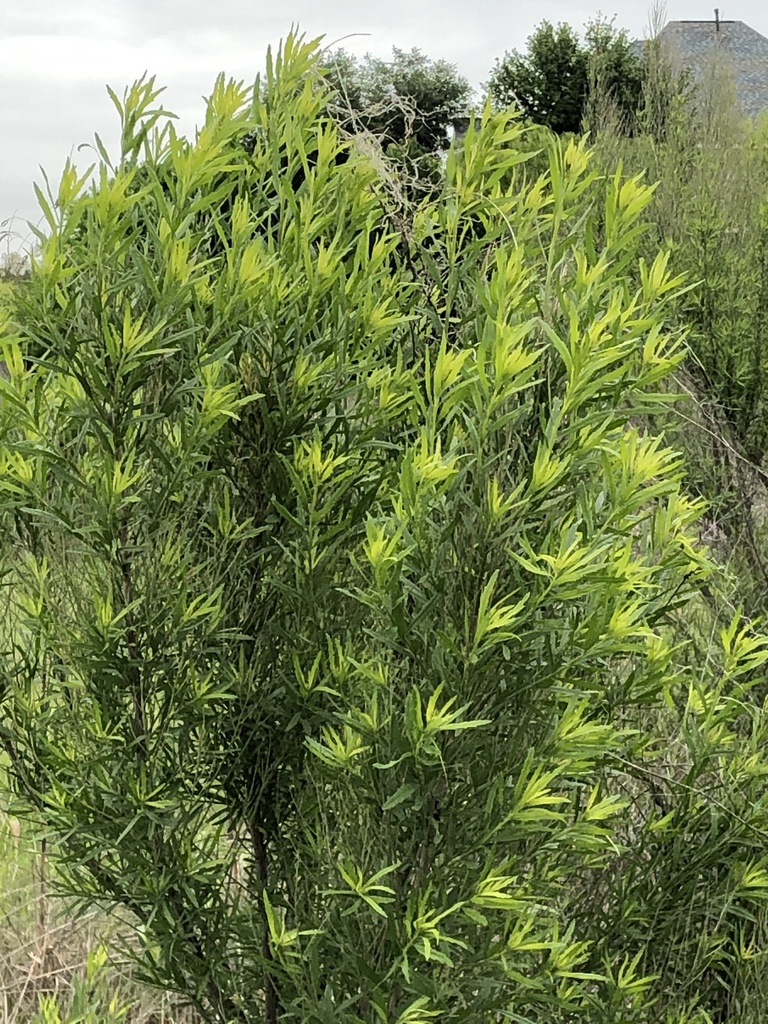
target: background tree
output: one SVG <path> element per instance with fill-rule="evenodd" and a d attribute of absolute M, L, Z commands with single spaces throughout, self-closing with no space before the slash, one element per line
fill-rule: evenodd
<path fill-rule="evenodd" d="M 586 103 L 582 118 L 583 126 L 593 132 L 599 128 L 600 121 L 607 116 L 614 121 L 618 130 L 632 134 L 636 129 L 638 115 L 644 105 L 645 98 L 644 81 L 647 68 L 642 53 L 635 48 L 624 30 L 617 30 L 613 21 L 598 20 L 588 23 L 585 32 L 585 48 L 588 60 L 588 75 L 589 79 Z"/>
<path fill-rule="evenodd" d="M 556 28 L 545 20 L 528 40 L 527 50 L 524 54 L 514 51 L 497 60 L 489 78 L 488 87 L 494 102 L 499 106 L 516 106 L 535 123 L 549 128 L 559 134 L 568 132 L 577 133 L 580 129 L 588 85 L 588 65 L 587 56 L 574 30 L 568 24 L 559 24 Z"/>
<path fill-rule="evenodd" d="M 456 66 L 444 60 L 432 60 L 415 48 L 408 52 L 394 47 L 392 61 L 387 61 L 369 54 L 361 59 L 339 48 L 324 60 L 326 80 L 338 94 L 339 100 L 337 106 L 342 116 L 346 115 L 352 128 L 362 128 L 400 147 L 408 146 L 412 155 L 435 153 L 445 149 L 449 142 L 449 130 L 454 120 L 467 115 L 472 92 L 468 80 L 457 72 Z"/>
<path fill-rule="evenodd" d="M 598 21 L 588 24 L 583 43 L 571 25 L 559 24 L 556 28 L 544 21 L 529 38 L 526 53 L 513 52 L 498 60 L 489 78 L 488 89 L 495 103 L 500 106 L 516 105 L 531 120 L 558 133 L 577 133 L 582 130 L 591 92 L 598 91 L 615 105 L 624 117 L 633 116 L 638 109 L 641 95 L 641 60 L 635 53 L 624 31 L 616 30 L 612 22 Z"/>

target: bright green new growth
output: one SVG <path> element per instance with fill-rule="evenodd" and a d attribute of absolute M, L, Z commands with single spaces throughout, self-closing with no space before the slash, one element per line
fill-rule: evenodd
<path fill-rule="evenodd" d="M 731 837 L 759 828 L 759 727 L 743 732 L 751 674 L 766 658 L 763 642 L 735 620 L 719 666 L 688 672 L 665 626 L 706 569 L 690 532 L 698 510 L 680 491 L 680 460 L 642 425 L 667 400 L 657 387 L 679 360 L 679 339 L 665 331 L 665 308 L 680 289 L 663 255 L 639 267 L 635 248 L 651 190 L 637 180 L 599 179 L 583 146 L 552 144 L 547 175 L 528 182 L 514 116 L 487 111 L 449 158 L 441 196 L 405 204 L 395 175 L 369 147 L 341 139 L 328 119 L 313 46 L 290 37 L 255 93 L 219 79 L 194 143 L 176 136 L 150 82 L 139 82 L 120 104 L 124 148 L 115 166 L 100 165 L 92 190 L 68 167 L 56 196 L 42 200 L 50 228 L 30 285 L 3 324 L 2 347 L 12 380 L 0 382 L 0 487 L 4 542 L 2 739 L 18 792 L 55 840 L 66 885 L 81 898 L 123 906 L 138 922 L 147 978 L 187 994 L 205 1020 L 277 1022 L 642 1021 L 670 1006 L 679 1015 L 722 988 L 695 943 L 717 931 L 724 946 L 750 942 L 750 907 L 768 894 L 762 855 L 747 848 L 725 879 L 701 868 L 689 907 L 671 883 L 677 807 L 690 816 L 691 842 L 703 842 L 718 810 L 708 797 L 739 767 L 746 804 L 720 816 Z M 701 912 L 695 888 L 719 899 L 715 923 Z"/>

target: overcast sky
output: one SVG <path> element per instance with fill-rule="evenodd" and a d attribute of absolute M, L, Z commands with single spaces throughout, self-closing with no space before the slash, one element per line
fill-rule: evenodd
<path fill-rule="evenodd" d="M 24 221 L 39 219 L 31 182 L 40 180 L 39 165 L 57 182 L 65 159 L 97 131 L 108 144 L 115 142 L 117 117 L 104 89 L 107 82 L 118 92 L 147 70 L 167 87 L 164 104 L 180 116 L 183 129 L 192 131 L 203 109 L 202 100 L 219 72 L 251 81 L 262 66 L 267 45 L 277 43 L 295 21 L 308 36 L 324 35 L 327 42 L 358 32 L 343 45 L 356 52 L 388 56 L 393 45 L 405 49 L 417 46 L 432 58 L 448 58 L 477 88 L 486 78 L 495 58 L 510 49 L 521 48 L 540 20 L 567 21 L 579 29 L 600 10 L 635 37 L 646 35 L 650 0 L 603 0 L 602 8 L 581 0 L 347 0 L 53 0 L 0 0 L 0 220 L 13 217 L 12 226 L 22 236 L 27 233 Z M 734 8 L 722 8 L 720 17 L 741 20 L 768 36 L 768 4 L 763 0 L 740 0 Z M 714 16 L 709 4 L 718 0 L 667 0 L 668 19 L 708 19 Z M 77 158 L 80 165 L 87 166 L 87 149 Z"/>

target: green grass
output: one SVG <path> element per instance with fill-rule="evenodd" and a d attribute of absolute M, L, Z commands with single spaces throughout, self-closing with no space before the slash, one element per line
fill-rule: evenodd
<path fill-rule="evenodd" d="M 4 306 L 7 302 L 13 291 L 13 285 L 9 282 L 0 279 L 0 307 Z"/>

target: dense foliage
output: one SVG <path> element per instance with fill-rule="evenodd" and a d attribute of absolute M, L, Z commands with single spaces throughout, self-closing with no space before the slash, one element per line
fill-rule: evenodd
<path fill-rule="evenodd" d="M 571 25 L 543 22 L 529 38 L 526 53 L 509 52 L 497 62 L 490 75 L 488 89 L 496 104 L 505 107 L 513 104 L 535 123 L 549 128 L 556 133 L 579 133 L 590 118 L 590 98 L 594 95 L 609 97 L 622 120 L 630 127 L 641 105 L 643 75 L 641 59 L 633 50 L 625 32 L 615 30 L 612 22 L 598 21 L 588 24 L 583 43 Z"/>
<path fill-rule="evenodd" d="M 432 60 L 416 49 L 407 52 L 394 47 L 391 62 L 369 55 L 360 59 L 340 48 L 324 58 L 324 76 L 336 94 L 333 108 L 343 125 L 355 131 L 367 131 L 415 157 L 440 152 L 448 147 L 451 125 L 467 116 L 471 93 L 468 81 L 458 73 L 455 66 L 444 60 Z"/>
<path fill-rule="evenodd" d="M 0 380 L 0 507 L 3 560 L 0 734 L 16 796 L 47 834 L 65 886 L 82 900 L 121 907 L 136 925 L 146 977 L 186 995 L 204 1021 L 329 1022 L 530 1021 L 703 1024 L 748 1013 L 761 969 L 768 881 L 762 673 L 766 641 L 738 612 L 721 621 L 706 604 L 712 570 L 695 537 L 701 507 L 685 494 L 681 459 L 652 428 L 669 406 L 668 379 L 684 355 L 678 313 L 690 294 L 659 248 L 641 257 L 653 189 L 616 171 L 603 175 L 585 145 L 548 140 L 544 173 L 531 173 L 526 129 L 514 112 L 486 110 L 448 157 L 441 192 L 416 199 L 378 149 L 339 134 L 313 48 L 292 37 L 270 62 L 263 90 L 218 80 L 194 141 L 176 136 L 151 81 L 138 82 L 120 103 L 123 152 L 88 185 L 68 166 L 55 196 L 40 196 L 50 229 L 29 283 L 3 315 L 0 342 L 11 380 Z M 714 636 L 703 657 L 681 631 L 680 617 Z"/>

